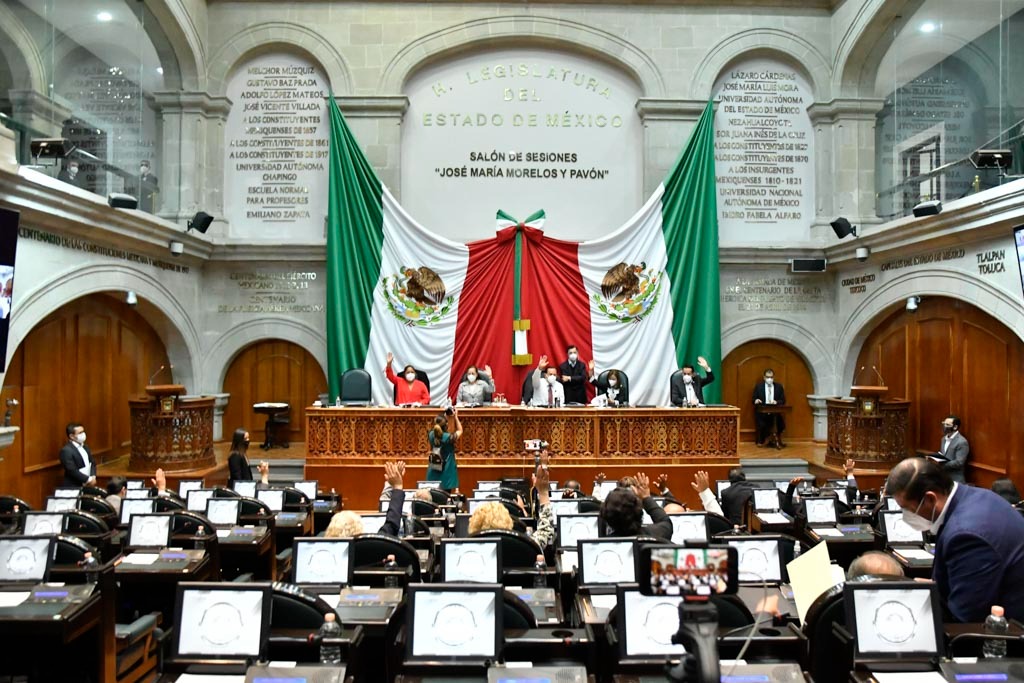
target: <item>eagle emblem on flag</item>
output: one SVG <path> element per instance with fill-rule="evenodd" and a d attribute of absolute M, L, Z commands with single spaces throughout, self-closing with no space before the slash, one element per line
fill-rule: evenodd
<path fill-rule="evenodd" d="M 599 311 L 613 321 L 624 323 L 639 323 L 643 318 L 658 302 L 663 278 L 663 272 L 657 272 L 647 266 L 645 262 L 634 264 L 621 262 L 609 268 L 602 280 L 600 293 L 595 293 L 592 298 Z"/>
<path fill-rule="evenodd" d="M 454 304 L 454 297 L 446 295 L 446 286 L 442 278 L 433 270 L 427 266 L 413 267 L 401 266 L 398 272 L 381 278 L 381 291 L 390 312 L 399 320 L 410 326 L 427 326 L 438 322 L 452 311 Z"/>

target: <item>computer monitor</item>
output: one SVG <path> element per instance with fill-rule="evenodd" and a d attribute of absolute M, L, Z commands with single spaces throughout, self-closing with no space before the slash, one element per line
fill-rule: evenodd
<path fill-rule="evenodd" d="M 262 658 L 265 652 L 268 635 L 272 598 L 269 584 L 205 583 L 184 582 L 178 584 L 175 613 L 175 652 L 179 658 L 224 661 L 236 661 Z"/>
<path fill-rule="evenodd" d="M 561 515 L 556 518 L 557 529 L 557 547 L 576 550 L 580 540 L 598 539 L 599 535 L 599 513 L 582 513 L 578 514 Z"/>
<path fill-rule="evenodd" d="M 200 489 L 204 488 L 204 481 L 201 479 L 184 479 L 179 481 L 179 486 L 178 493 L 181 498 L 187 500 L 189 492 L 196 489 Z"/>
<path fill-rule="evenodd" d="M 128 541 L 127 545 L 132 548 L 165 548 L 169 546 L 172 532 L 172 513 L 156 513 L 152 514 L 134 513 L 131 517 L 129 524 Z"/>
<path fill-rule="evenodd" d="M 721 500 L 722 495 L 724 491 L 732 485 L 732 482 L 728 480 L 716 480 L 716 494 L 718 499 Z"/>
<path fill-rule="evenodd" d="M 241 496 L 255 499 L 257 490 L 257 482 L 249 480 L 245 480 L 241 481 L 232 481 L 232 489 Z"/>
<path fill-rule="evenodd" d="M 126 486 L 127 490 L 135 490 L 142 489 L 146 488 L 144 480 L 126 480 Z"/>
<path fill-rule="evenodd" d="M 782 568 L 779 543 L 778 537 L 747 537 L 730 539 L 726 542 L 737 549 L 738 561 L 738 580 L 742 583 L 782 582 Z"/>
<path fill-rule="evenodd" d="M 46 500 L 45 511 L 50 512 L 63 512 L 77 509 L 78 502 L 78 498 L 68 498 L 48 497 Z"/>
<path fill-rule="evenodd" d="M 924 536 L 923 532 L 915 530 L 904 521 L 902 511 L 896 511 L 887 510 L 879 512 L 887 543 L 891 544 L 898 543 L 924 543 Z"/>
<path fill-rule="evenodd" d="M 66 518 L 65 513 L 55 512 L 26 512 L 24 515 L 24 521 L 22 535 L 29 536 L 58 535 L 63 532 Z"/>
<path fill-rule="evenodd" d="M 805 507 L 807 518 L 808 525 L 833 525 L 837 522 L 836 503 L 836 498 L 829 496 L 821 497 L 806 497 L 802 499 Z"/>
<path fill-rule="evenodd" d="M 353 554 L 351 550 L 351 539 L 343 538 L 296 538 L 294 543 L 293 575 L 295 584 L 348 584 L 352 573 Z"/>
<path fill-rule="evenodd" d="M 120 524 L 126 526 L 130 523 L 131 516 L 134 514 L 146 514 L 155 512 L 155 500 L 151 498 L 145 499 L 125 499 L 121 501 L 120 518 Z"/>
<path fill-rule="evenodd" d="M 469 536 L 469 522 L 471 515 L 467 513 L 456 513 L 455 528 L 455 536 L 459 538 L 465 538 Z"/>
<path fill-rule="evenodd" d="M 386 520 L 386 514 L 361 514 L 360 516 L 363 526 L 363 533 L 378 533 L 380 529 L 384 524 Z"/>
<path fill-rule="evenodd" d="M 500 538 L 443 538 L 441 542 L 441 565 L 443 582 L 501 583 L 501 551 Z"/>
<path fill-rule="evenodd" d="M 609 493 L 618 487 L 618 481 L 614 480 L 612 481 L 604 481 L 599 483 L 595 482 L 595 496 L 603 500 Z"/>
<path fill-rule="evenodd" d="M 441 482 L 438 480 L 434 481 L 417 481 L 417 489 L 432 489 L 439 488 Z"/>
<path fill-rule="evenodd" d="M 476 662 L 496 659 L 500 651 L 500 644 L 503 634 L 502 616 L 503 606 L 502 586 L 493 584 L 414 584 L 409 586 L 409 601 L 407 651 L 406 662 Z"/>
<path fill-rule="evenodd" d="M 672 543 L 681 544 L 688 542 L 708 542 L 707 513 L 703 512 L 669 513 L 673 526 Z"/>
<path fill-rule="evenodd" d="M 941 611 L 936 584 L 910 581 L 866 583 L 849 582 L 844 585 L 844 598 L 848 629 L 854 636 L 854 660 L 859 661 L 916 660 L 937 658 L 942 638 Z"/>
<path fill-rule="evenodd" d="M 54 497 L 63 498 L 78 498 L 81 494 L 81 487 L 57 487 L 54 492 Z"/>
<path fill-rule="evenodd" d="M 221 526 L 233 526 L 238 524 L 240 509 L 240 499 L 236 498 L 224 498 L 212 497 L 207 500 L 205 513 L 207 517 L 214 525 Z"/>
<path fill-rule="evenodd" d="M 293 487 L 301 492 L 311 501 L 316 499 L 317 496 L 318 480 L 305 480 L 303 481 L 297 481 L 293 483 Z"/>
<path fill-rule="evenodd" d="M 849 489 L 846 487 L 837 487 L 831 490 L 835 493 L 836 498 L 845 505 L 849 505 L 849 500 L 848 495 Z"/>
<path fill-rule="evenodd" d="M 468 510 L 470 514 L 474 513 L 480 506 L 489 503 L 499 502 L 499 498 L 496 497 L 492 498 L 472 498 L 468 499 Z"/>
<path fill-rule="evenodd" d="M 901 511 L 901 508 L 899 504 L 894 498 L 890 497 L 884 497 L 885 505 L 885 509 L 891 511 Z"/>
<path fill-rule="evenodd" d="M 257 499 L 264 503 L 275 513 L 283 511 L 284 503 L 285 491 L 281 489 L 261 489 L 257 491 Z"/>
<path fill-rule="evenodd" d="M 411 498 L 407 498 L 403 500 L 402 509 L 403 514 L 412 514 L 412 507 L 414 500 Z M 378 504 L 379 506 L 379 512 L 386 513 L 390 507 L 391 499 L 381 499 Z"/>
<path fill-rule="evenodd" d="M 645 659 L 671 657 L 680 657 L 687 652 L 682 645 L 672 644 L 672 638 L 679 630 L 679 597 L 655 596 L 642 596 L 635 587 L 621 585 L 617 587 L 619 614 L 617 626 L 621 659 Z"/>
<path fill-rule="evenodd" d="M 11 537 L 0 537 L 0 582 L 35 583 L 42 582 L 47 580 L 54 553 L 56 540 L 54 536 L 13 536 Z"/>
<path fill-rule="evenodd" d="M 579 585 L 602 585 L 624 583 L 632 583 L 636 581 L 636 575 L 634 559 L 634 540 L 617 538 L 580 540 L 578 544 Z"/>
<path fill-rule="evenodd" d="M 143 488 L 136 488 L 134 489 L 127 489 L 125 492 L 125 499 L 144 499 L 150 497 L 150 490 Z"/>
<path fill-rule="evenodd" d="M 579 500 L 567 499 L 565 500 L 551 500 L 549 503 L 556 518 L 561 515 L 570 514 L 575 514 L 579 513 Z"/>
<path fill-rule="evenodd" d="M 780 509 L 780 493 L 776 488 L 769 489 L 753 489 L 753 503 L 755 511 L 776 511 Z"/>
<path fill-rule="evenodd" d="M 207 501 L 213 497 L 215 493 L 214 489 L 192 489 L 188 491 L 186 499 L 186 507 L 189 511 L 205 513 Z"/>
<path fill-rule="evenodd" d="M 500 492 L 496 489 L 474 489 L 472 493 L 472 499 L 500 499 Z"/>
<path fill-rule="evenodd" d="M 478 481 L 476 489 L 483 491 L 496 491 L 501 488 L 501 483 L 500 479 L 495 481 Z"/>

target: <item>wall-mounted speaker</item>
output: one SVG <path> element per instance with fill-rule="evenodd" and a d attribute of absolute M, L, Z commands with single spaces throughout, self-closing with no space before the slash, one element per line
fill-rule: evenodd
<path fill-rule="evenodd" d="M 791 259 L 790 264 L 792 273 L 817 273 L 826 271 L 827 263 L 827 259 Z"/>

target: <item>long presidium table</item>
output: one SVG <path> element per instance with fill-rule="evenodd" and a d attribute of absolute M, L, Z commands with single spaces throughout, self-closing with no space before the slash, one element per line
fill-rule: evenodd
<path fill-rule="evenodd" d="M 524 475 L 532 466 L 532 459 L 523 453 L 524 439 L 543 439 L 549 442 L 554 457 L 552 479 L 579 478 L 589 489 L 589 480 L 601 470 L 611 479 L 643 469 L 652 477 L 678 470 L 671 483 L 679 497 L 693 492 L 680 475 L 692 480 L 691 472 L 698 468 L 721 472 L 737 464 L 740 409 L 730 406 L 682 409 L 666 408 L 574 408 L 548 409 L 513 406 L 504 408 L 486 407 L 459 410 L 464 432 L 456 447 L 461 491 L 469 493 L 477 481 Z M 306 477 L 318 480 L 322 489 L 336 487 L 344 496 L 346 509 L 375 509 L 383 478 L 382 461 L 401 458 L 409 464 L 408 486 L 424 476 L 428 451 L 426 434 L 439 410 L 435 408 L 312 408 L 306 408 Z"/>

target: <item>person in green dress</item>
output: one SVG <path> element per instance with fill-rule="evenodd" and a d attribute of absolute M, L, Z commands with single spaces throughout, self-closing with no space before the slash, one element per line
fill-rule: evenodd
<path fill-rule="evenodd" d="M 449 408 L 446 412 L 435 417 L 433 426 L 428 432 L 428 443 L 431 450 L 426 479 L 430 481 L 440 481 L 440 488 L 450 493 L 458 491 L 459 484 L 457 466 L 455 454 L 455 444 L 461 436 L 463 430 L 458 415 L 457 408 Z M 452 419 L 449 425 L 449 414 Z"/>

